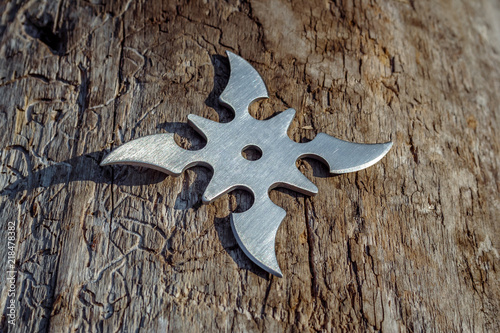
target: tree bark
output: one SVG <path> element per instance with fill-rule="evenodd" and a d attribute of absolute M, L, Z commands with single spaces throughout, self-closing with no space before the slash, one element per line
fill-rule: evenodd
<path fill-rule="evenodd" d="M 0 1 L 0 153 L 1 281 L 0 302 L 3 312 L 0 329 L 15 332 L 169 332 L 422 331 L 500 332 L 500 198 L 499 159 L 500 135 L 500 5 L 493 0 L 399 1 L 242 1 L 185 3 L 170 1 L 32 1 Z M 186 124 L 190 113 L 226 123 L 232 116 L 217 100 L 228 79 L 229 69 L 225 49 L 244 57 L 259 71 L 268 87 L 270 98 L 251 107 L 252 116 L 263 120 L 292 106 L 298 111 L 288 135 L 297 142 L 313 139 L 320 131 L 352 142 L 395 142 L 391 151 L 379 164 L 359 172 L 331 177 L 323 164 L 309 160 L 298 161 L 298 168 L 319 187 L 319 194 L 312 198 L 283 189 L 271 192 L 272 201 L 288 211 L 278 233 L 276 252 L 284 277 L 276 278 L 253 264 L 239 248 L 230 228 L 229 214 L 250 208 L 253 199 L 245 191 L 236 191 L 206 206 L 200 200 L 212 174 L 199 166 L 175 178 L 149 169 L 125 166 L 99 167 L 100 160 L 114 147 L 144 135 L 173 132 L 182 148 L 201 148 L 204 140 Z M 8 239 L 14 235 L 15 250 L 9 249 Z M 10 323 L 11 301 L 16 315 Z M 11 258 L 14 251 L 15 267 L 10 270 Z"/>

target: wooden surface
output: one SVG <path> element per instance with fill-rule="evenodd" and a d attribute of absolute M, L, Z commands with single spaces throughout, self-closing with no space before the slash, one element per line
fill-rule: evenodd
<path fill-rule="evenodd" d="M 393 1 L 245 1 L 176 3 L 172 1 L 59 1 L 0 1 L 0 222 L 1 305 L 3 310 L 0 331 L 23 332 L 236 332 L 386 331 L 496 332 L 500 330 L 500 181 L 499 177 L 500 45 L 500 4 L 494 0 Z M 289 212 L 279 230 L 276 251 L 284 276 L 281 280 L 260 270 L 240 250 L 229 227 L 229 212 L 248 209 L 252 199 L 246 192 L 234 192 L 207 206 L 200 198 L 212 175 L 204 168 L 193 168 L 176 179 L 155 171 L 125 166 L 100 168 L 99 161 L 115 146 L 148 134 L 175 132 L 180 145 L 193 150 L 202 146 L 202 139 L 186 124 L 188 113 L 228 122 L 232 114 L 216 102 L 227 81 L 229 70 L 225 49 L 244 57 L 260 72 L 269 88 L 270 98 L 252 107 L 251 114 L 262 120 L 293 106 L 298 112 L 288 135 L 298 142 L 312 139 L 319 131 L 353 142 L 394 142 L 394 147 L 381 162 L 362 172 L 330 177 L 322 164 L 308 160 L 298 162 L 299 168 L 318 185 L 319 195 L 310 198 L 285 190 L 272 191 L 272 200 Z M 4 273 L 8 264 L 8 221 L 16 224 L 15 326 L 8 324 L 9 285 Z"/>

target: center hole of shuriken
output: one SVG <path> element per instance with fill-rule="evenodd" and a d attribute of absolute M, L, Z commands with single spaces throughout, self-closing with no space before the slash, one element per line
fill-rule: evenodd
<path fill-rule="evenodd" d="M 262 156 L 262 150 L 257 146 L 253 145 L 249 145 L 244 148 L 243 149 L 241 153 L 244 158 L 251 161 L 255 161 L 261 158 Z"/>

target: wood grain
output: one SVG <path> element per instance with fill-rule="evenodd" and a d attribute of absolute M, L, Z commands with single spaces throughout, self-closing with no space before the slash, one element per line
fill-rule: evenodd
<path fill-rule="evenodd" d="M 500 183 L 499 174 L 500 160 L 500 5 L 494 0 L 393 1 L 229 1 L 225 2 L 123 1 L 0 1 L 0 213 L 2 245 L 8 237 L 8 221 L 16 223 L 16 326 L 8 324 L 8 282 L 2 277 L 0 300 L 3 311 L 0 330 L 16 332 L 194 332 L 397 331 L 490 332 L 500 331 Z M 229 226 L 229 213 L 249 209 L 253 199 L 245 192 L 234 192 L 209 205 L 202 205 L 201 196 L 212 175 L 204 168 L 193 168 L 176 179 L 152 170 L 124 166 L 100 168 L 99 161 L 115 146 L 148 134 L 174 132 L 180 145 L 191 150 L 203 146 L 203 141 L 186 123 L 190 113 L 225 122 L 232 117 L 217 101 L 230 73 L 224 50 L 229 50 L 248 60 L 263 76 L 271 97 L 252 107 L 251 114 L 261 120 L 293 106 L 298 112 L 288 135 L 297 142 L 313 139 L 320 131 L 355 143 L 395 141 L 392 150 L 380 163 L 362 172 L 330 177 L 322 164 L 306 159 L 297 165 L 319 188 L 319 195 L 310 198 L 284 189 L 271 192 L 272 200 L 289 212 L 279 231 L 276 251 L 284 276 L 277 279 L 255 266 L 238 247 Z M 1 245 L 1 277 L 7 266 L 7 246 Z"/>

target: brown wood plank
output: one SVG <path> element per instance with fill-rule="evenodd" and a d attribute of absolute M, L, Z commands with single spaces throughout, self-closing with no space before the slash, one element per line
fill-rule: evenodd
<path fill-rule="evenodd" d="M 31 1 L 0 1 L 0 223 L 1 306 L 3 310 L 0 331 L 23 332 L 81 332 L 380 331 L 449 331 L 491 332 L 500 331 L 500 223 L 500 135 L 500 5 L 495 0 L 397 1 L 230 1 L 226 2 L 120 1 Z M 123 166 L 99 168 L 103 156 L 117 145 L 148 134 L 175 132 L 182 147 L 193 149 L 202 146 L 202 139 L 186 124 L 188 113 L 228 122 L 232 115 L 216 101 L 230 74 L 225 49 L 244 57 L 260 72 L 269 88 L 270 99 L 259 103 L 250 110 L 257 119 L 265 119 L 292 106 L 298 111 L 288 135 L 298 142 L 312 139 L 321 132 L 354 142 L 394 142 L 394 147 L 381 162 L 362 172 L 330 177 L 322 164 L 308 160 L 299 162 L 299 168 L 319 187 L 319 195 L 310 198 L 287 190 L 272 191 L 272 200 L 289 212 L 280 229 L 276 249 L 284 277 L 279 280 L 255 266 L 238 247 L 229 224 L 229 212 L 249 208 L 252 197 L 241 191 L 227 195 L 209 205 L 201 205 L 201 196 L 212 175 L 204 168 L 193 168 L 177 179 L 152 170 Z M 9 297 L 8 264 L 8 221 L 16 224 L 16 267 L 15 297 Z M 9 300 L 15 303 L 15 326 L 9 324 Z"/>

